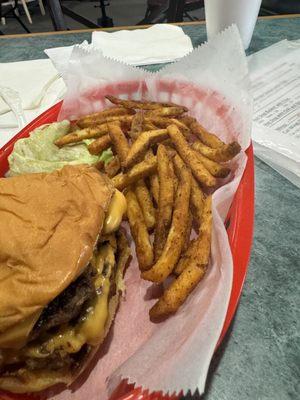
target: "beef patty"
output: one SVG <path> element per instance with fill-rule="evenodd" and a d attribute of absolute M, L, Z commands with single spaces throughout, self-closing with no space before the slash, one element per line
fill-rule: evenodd
<path fill-rule="evenodd" d="M 85 307 L 84 306 L 86 302 L 95 296 L 95 289 L 93 281 L 93 277 L 95 273 L 91 265 L 89 265 L 84 272 L 61 293 L 44 308 L 30 335 L 30 340 L 36 339 L 41 334 L 52 328 L 59 326 L 72 320 L 78 317 Z"/>

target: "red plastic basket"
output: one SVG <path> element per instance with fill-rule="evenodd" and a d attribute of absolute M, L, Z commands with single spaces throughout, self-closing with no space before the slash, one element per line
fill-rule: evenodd
<path fill-rule="evenodd" d="M 233 284 L 228 308 L 223 328 L 218 343 L 220 344 L 231 322 L 237 308 L 246 274 L 251 251 L 254 222 L 254 165 L 253 148 L 251 144 L 246 152 L 248 159 L 246 167 L 241 181 L 232 203 L 225 222 L 233 258 Z M 62 105 L 62 101 L 43 113 L 24 128 L 0 150 L 0 176 L 4 176 L 8 169 L 8 156 L 12 152 L 14 144 L 18 139 L 28 137 L 30 132 L 41 125 L 57 121 L 58 115 Z M 111 400 L 178 400 L 181 394 L 173 395 L 164 395 L 160 392 L 150 393 L 123 382 L 111 396 Z M 0 393 L 0 399 L 7 400 L 18 399 L 29 400 L 38 398 L 34 396 L 15 395 Z M 116 86 L 113 88 L 108 86 L 98 91 L 92 93 L 94 98 L 103 98 L 103 93 L 112 93 L 116 94 Z M 119 83 L 117 92 L 125 91 L 128 95 L 128 83 L 123 85 Z M 136 84 L 132 83 L 132 93 L 136 89 Z"/>

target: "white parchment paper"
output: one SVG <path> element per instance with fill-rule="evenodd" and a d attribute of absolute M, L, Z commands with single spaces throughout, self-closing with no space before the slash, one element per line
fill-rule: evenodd
<path fill-rule="evenodd" d="M 141 280 L 135 256 L 126 274 L 126 295 L 121 304 L 111 332 L 88 371 L 69 389 L 57 394 L 51 391 L 50 396 L 58 400 L 69 400 L 72 390 L 72 399 L 106 400 L 123 378 L 152 391 L 161 390 L 166 393 L 194 391 L 198 388 L 201 394 L 204 390 L 208 368 L 223 326 L 231 291 L 233 269 L 232 258 L 224 223 L 226 215 L 243 173 L 247 159 L 242 151 L 231 163 L 233 172 L 225 185 L 216 190 L 213 196 L 213 228 L 211 260 L 206 276 L 179 311 L 167 320 L 157 324 L 149 322 L 148 311 L 155 301 L 156 288 L 150 283 Z M 98 50 L 75 47 L 64 75 L 68 89 L 60 117 L 74 119 L 81 115 L 99 110 L 109 105 L 103 96 L 108 93 L 134 98 L 148 98 L 154 100 L 168 100 L 189 106 L 191 113 L 208 129 L 216 133 L 226 142 L 237 139 L 245 151 L 250 141 L 252 113 L 252 103 L 249 94 L 247 64 L 237 28 L 233 25 L 210 42 L 193 51 L 190 55 L 154 74 L 105 58 Z M 123 82 L 139 81 L 134 92 L 126 93 Z M 161 82 L 166 83 L 167 90 L 163 89 Z"/>

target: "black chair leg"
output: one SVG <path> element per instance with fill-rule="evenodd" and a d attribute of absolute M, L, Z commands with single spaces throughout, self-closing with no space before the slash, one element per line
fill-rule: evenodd
<path fill-rule="evenodd" d="M 175 21 L 178 22 L 183 22 L 183 17 L 185 5 L 185 0 L 179 0 L 177 6 L 176 17 Z"/>
<path fill-rule="evenodd" d="M 113 19 L 107 16 L 106 11 L 106 6 L 110 5 L 109 4 L 106 0 L 100 0 L 100 5 L 102 16 L 102 17 L 97 20 L 98 24 L 102 26 L 103 27 L 112 27 L 114 26 L 113 21 Z"/>
<path fill-rule="evenodd" d="M 14 16 L 19 23 L 27 33 L 31 33 L 29 29 L 27 27 L 19 17 L 16 13 L 14 8 L 12 11 Z"/>
<path fill-rule="evenodd" d="M 2 11 L 2 7 L 1 10 L 1 17 L 7 17 L 11 18 L 14 17 L 19 23 L 22 27 L 27 33 L 31 33 L 30 31 L 20 18 L 16 13 L 16 11 L 18 8 L 18 0 L 14 0 L 14 4 L 11 4 L 11 8 L 9 9 L 4 13 Z M 3 32 L 0 31 L 1 32 L 0 34 L 4 36 Z"/>

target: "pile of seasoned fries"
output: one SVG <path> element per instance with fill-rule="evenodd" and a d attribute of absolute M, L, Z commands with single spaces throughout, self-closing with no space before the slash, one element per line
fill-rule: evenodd
<path fill-rule="evenodd" d="M 124 191 L 128 203 L 127 217 L 135 244 L 137 257 L 142 278 L 157 283 L 162 283 L 171 275 L 173 279 L 157 302 L 150 311 L 150 319 L 155 320 L 176 312 L 206 273 L 210 255 L 212 226 L 211 193 L 213 188 L 231 172 L 227 163 L 241 151 L 238 142 L 226 144 L 215 135 L 204 129 L 195 118 L 186 115 L 187 108 L 176 104 L 118 99 L 112 96 L 105 96 L 116 106 L 81 118 L 72 125 L 71 132 L 57 140 L 55 144 L 60 147 L 78 143 L 85 139 L 96 139 L 87 147 L 92 154 L 99 154 L 111 147 L 115 157 L 108 163 L 98 163 L 97 167 L 108 175 L 117 189 Z M 192 229 L 196 232 L 195 238 L 190 240 Z"/>

